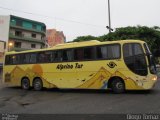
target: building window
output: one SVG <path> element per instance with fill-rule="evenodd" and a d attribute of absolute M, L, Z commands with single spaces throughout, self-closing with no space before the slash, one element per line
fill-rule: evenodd
<path fill-rule="evenodd" d="M 36 34 L 34 33 L 32 33 L 32 38 L 36 38 Z"/>
<path fill-rule="evenodd" d="M 20 20 L 16 20 L 16 25 L 22 27 L 22 21 Z"/>
<path fill-rule="evenodd" d="M 44 40 L 45 36 L 43 34 L 41 37 L 41 40 Z"/>
<path fill-rule="evenodd" d="M 4 42 L 4 49 L 6 49 L 6 42 Z"/>
<path fill-rule="evenodd" d="M 15 31 L 15 36 L 22 37 L 22 32 L 20 31 Z"/>
<path fill-rule="evenodd" d="M 36 44 L 31 44 L 31 48 L 36 48 Z"/>
<path fill-rule="evenodd" d="M 21 42 L 16 42 L 14 43 L 16 48 L 21 48 Z"/>
<path fill-rule="evenodd" d="M 46 31 L 46 27 L 44 26 L 42 26 L 41 29 L 42 31 Z"/>
<path fill-rule="evenodd" d="M 33 29 L 37 29 L 37 27 L 34 23 L 32 26 Z"/>

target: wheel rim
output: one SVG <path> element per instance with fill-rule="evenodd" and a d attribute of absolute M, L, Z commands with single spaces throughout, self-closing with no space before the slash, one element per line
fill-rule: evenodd
<path fill-rule="evenodd" d="M 41 87 L 41 85 L 39 81 L 35 82 L 35 87 L 36 89 L 40 89 Z"/>
<path fill-rule="evenodd" d="M 124 86 L 122 82 L 118 82 L 116 85 L 117 89 L 121 90 L 124 89 Z"/>
<path fill-rule="evenodd" d="M 22 82 L 22 88 L 24 89 L 28 89 L 29 88 L 29 84 L 28 79 L 24 79 Z"/>
<path fill-rule="evenodd" d="M 34 89 L 37 90 L 41 90 L 42 88 L 42 84 L 40 80 L 35 80 L 34 85 Z"/>
<path fill-rule="evenodd" d="M 121 93 L 125 92 L 125 84 L 122 80 L 118 79 L 114 79 L 116 80 L 112 81 L 112 88 L 113 92 L 118 94 Z"/>

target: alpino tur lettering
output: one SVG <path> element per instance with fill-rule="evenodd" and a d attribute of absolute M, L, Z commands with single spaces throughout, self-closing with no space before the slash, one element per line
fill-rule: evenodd
<path fill-rule="evenodd" d="M 66 69 L 73 69 L 73 65 L 65 64 L 67 65 L 59 64 L 57 65 L 57 69 L 61 69 L 59 70 Z"/>
<path fill-rule="evenodd" d="M 81 69 L 83 66 L 83 64 L 75 63 L 75 65 L 69 64 L 64 64 L 66 65 L 60 64 L 58 64 L 56 68 L 57 69 L 61 70 L 66 69 L 74 69 L 72 68 L 77 69 Z"/>

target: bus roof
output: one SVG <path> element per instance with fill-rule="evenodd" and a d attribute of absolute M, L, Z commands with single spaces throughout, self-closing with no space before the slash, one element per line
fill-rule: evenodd
<path fill-rule="evenodd" d="M 73 42 L 69 43 L 59 44 L 51 48 L 38 49 L 30 50 L 23 51 L 19 52 L 14 51 L 8 52 L 5 53 L 8 54 L 14 54 L 25 53 L 36 52 L 48 50 L 57 50 L 61 49 L 74 48 L 91 46 L 98 45 L 109 44 L 113 44 L 117 43 L 121 44 L 128 43 L 136 43 L 134 42 L 139 43 L 145 43 L 144 41 L 140 40 L 125 40 L 109 41 L 101 42 L 97 40 L 90 40 L 92 41 L 78 42 Z"/>

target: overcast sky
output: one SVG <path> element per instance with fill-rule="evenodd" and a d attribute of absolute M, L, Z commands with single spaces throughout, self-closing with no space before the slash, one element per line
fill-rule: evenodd
<path fill-rule="evenodd" d="M 108 30 L 104 27 L 108 25 L 108 9 L 107 0 L 0 0 L 0 15 L 10 15 L 10 14 L 30 19 L 42 22 L 46 24 L 47 28 L 55 28 L 59 31 L 63 31 L 68 41 L 72 40 L 78 36 L 88 35 L 99 36 L 108 33 Z M 112 28 L 114 29 L 118 27 L 134 26 L 139 25 L 145 25 L 150 27 L 155 26 L 160 26 L 160 0 L 110 0 L 111 10 L 111 20 Z"/>

